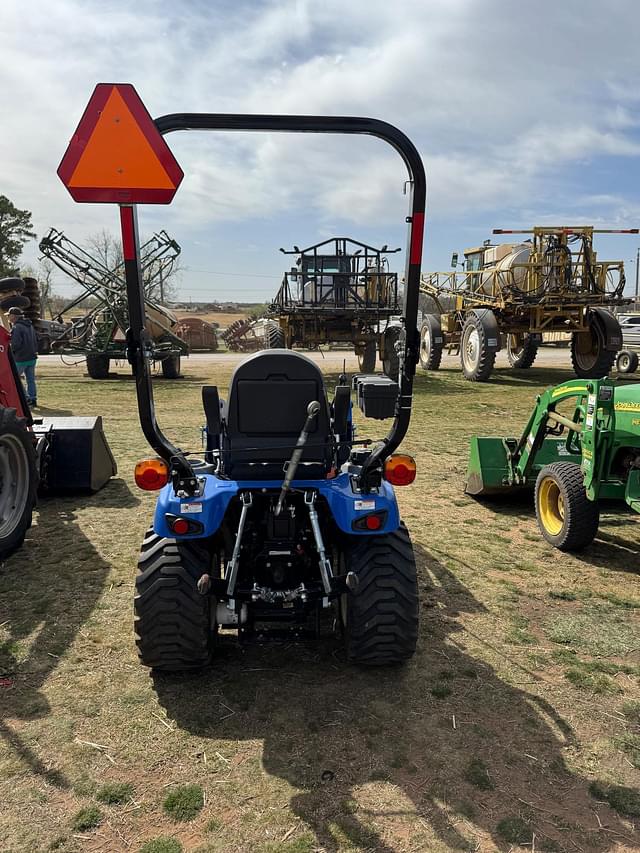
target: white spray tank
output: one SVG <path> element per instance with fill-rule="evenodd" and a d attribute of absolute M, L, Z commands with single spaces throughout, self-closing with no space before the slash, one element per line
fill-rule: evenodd
<path fill-rule="evenodd" d="M 485 250 L 483 269 L 478 277 L 480 281 L 479 290 L 488 295 L 494 294 L 498 289 L 508 286 L 514 286 L 523 290 L 526 286 L 527 271 L 526 266 L 529 262 L 532 249 L 532 242 L 518 244 L 505 244 L 489 247 Z"/>

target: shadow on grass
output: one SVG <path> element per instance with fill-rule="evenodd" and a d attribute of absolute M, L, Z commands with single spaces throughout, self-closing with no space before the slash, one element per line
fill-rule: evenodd
<path fill-rule="evenodd" d="M 155 677 L 155 690 L 169 717 L 189 733 L 214 740 L 263 740 L 263 769 L 297 789 L 290 808 L 313 829 L 319 846 L 330 853 L 352 846 L 390 853 L 395 849 L 380 830 L 403 813 L 416 843 L 425 823 L 450 850 L 474 850 L 474 830 L 486 832 L 505 849 L 504 820 L 524 819 L 529 844 L 535 831 L 537 849 L 608 851 L 630 833 L 617 814 L 588 795 L 589 780 L 571 772 L 565 764 L 565 750 L 576 745 L 572 729 L 545 699 L 501 679 L 489 665 L 465 651 L 468 637 L 459 619 L 484 612 L 484 608 L 458 579 L 426 550 L 416 549 L 421 578 L 421 635 L 417 657 L 403 669 L 366 669 L 349 666 L 335 640 L 316 647 L 296 646 L 243 649 L 222 645 L 214 668 L 190 677 Z M 399 791 L 409 803 L 387 808 L 381 804 L 380 788 L 376 788 L 376 805 L 357 805 L 368 783 L 387 783 L 387 792 L 397 804 Z M 535 685 L 538 677 L 511 660 L 516 682 Z M 486 784 L 479 786 L 469 771 L 470 762 L 487 768 Z M 594 811 L 598 811 L 608 832 L 600 831 Z"/>
<path fill-rule="evenodd" d="M 79 528 L 74 510 L 80 502 L 101 500 L 104 506 L 133 506 L 138 503 L 122 479 L 110 482 L 99 495 L 47 499 L 39 504 L 38 523 L 31 530 L 23 547 L 0 566 L 0 623 L 8 627 L 9 637 L 0 647 L 0 736 L 26 766 L 45 781 L 60 788 L 71 788 L 70 782 L 60 771 L 43 762 L 37 751 L 22 738 L 12 720 L 27 720 L 45 717 L 52 712 L 42 688 L 73 642 L 77 633 L 92 612 L 103 592 L 110 567 Z"/>
<path fill-rule="evenodd" d="M 586 564 L 613 571 L 635 574 L 640 573 L 640 546 L 637 541 L 627 539 L 600 529 L 593 543 L 580 552 L 572 552 L 572 557 Z M 498 515 L 515 519 L 535 518 L 532 490 L 522 490 L 503 497 L 498 495 L 486 496 L 479 501 L 485 509 Z M 638 522 L 638 515 L 625 504 L 621 502 L 615 505 L 616 514 L 601 514 L 601 527 L 613 528 L 624 527 Z M 539 542 L 544 543 L 541 533 Z M 612 511 L 614 505 L 609 504 Z"/>
<path fill-rule="evenodd" d="M 637 541 L 628 540 L 623 537 L 599 531 L 593 543 L 583 551 L 573 555 L 577 560 L 595 567 L 612 571 L 633 574 L 640 574 L 640 547 Z"/>
<path fill-rule="evenodd" d="M 466 380 L 459 369 L 447 367 L 436 371 L 424 371 L 418 368 L 416 375 L 416 387 L 420 390 L 425 391 L 436 390 L 440 393 L 449 394 L 467 393 L 474 394 L 490 391 L 492 387 L 501 387 L 505 386 L 525 388 L 530 386 L 540 391 L 563 382 L 576 378 L 572 371 L 562 368 L 533 368 L 525 370 L 518 370 L 507 368 L 495 368 L 487 382 L 479 383 Z"/>

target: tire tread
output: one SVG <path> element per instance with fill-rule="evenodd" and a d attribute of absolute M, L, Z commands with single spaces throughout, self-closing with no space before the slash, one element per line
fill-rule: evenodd
<path fill-rule="evenodd" d="M 348 548 L 347 569 L 358 576 L 359 582 L 356 592 L 349 594 L 347 602 L 347 624 L 344 628 L 348 659 L 367 665 L 385 665 L 402 663 L 412 657 L 416 648 L 419 620 L 418 594 L 415 559 L 407 528 L 402 524 L 397 531 L 382 536 L 360 537 Z"/>
<path fill-rule="evenodd" d="M 181 541 L 160 537 L 151 530 L 147 532 L 142 544 L 138 565 L 139 569 L 134 600 L 136 642 L 140 659 L 143 664 L 156 670 L 177 671 L 203 667 L 211 661 L 213 632 L 210 622 L 210 599 L 197 591 L 197 582 L 202 573 L 209 570 L 211 559 L 209 552 L 201 543 Z"/>

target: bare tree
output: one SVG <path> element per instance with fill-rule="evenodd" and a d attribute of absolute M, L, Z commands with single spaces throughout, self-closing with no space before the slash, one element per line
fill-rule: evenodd
<path fill-rule="evenodd" d="M 178 276 L 181 271 L 179 259 L 164 257 L 147 264 L 143 264 L 143 281 L 147 295 L 152 300 L 165 304 L 176 300 L 178 292 Z M 121 241 L 108 231 L 104 229 L 87 238 L 85 249 L 111 271 L 124 264 Z"/>
<path fill-rule="evenodd" d="M 105 266 L 107 269 L 112 270 L 123 264 L 123 255 L 121 242 L 112 233 L 105 229 L 101 231 L 97 232 L 88 237 L 86 241 L 86 250 Z"/>

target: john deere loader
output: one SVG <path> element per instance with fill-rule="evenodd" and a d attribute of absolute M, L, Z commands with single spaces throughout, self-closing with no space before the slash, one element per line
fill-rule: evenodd
<path fill-rule="evenodd" d="M 624 502 L 635 511 L 640 513 L 640 384 L 616 385 L 611 379 L 572 380 L 549 389 L 537 398 L 535 407 L 520 437 L 472 437 L 465 492 L 476 497 L 498 496 L 529 489 L 534 491 L 536 516 L 541 533 L 550 544 L 563 551 L 580 551 L 591 543 L 598 531 L 600 506 L 605 502 Z"/>

